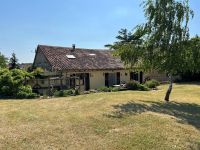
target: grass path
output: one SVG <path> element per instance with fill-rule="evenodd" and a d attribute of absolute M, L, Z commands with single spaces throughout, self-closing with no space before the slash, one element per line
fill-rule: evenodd
<path fill-rule="evenodd" d="M 113 93 L 101 93 L 84 95 L 73 97 L 45 100 L 4 100 L 0 101 L 0 149 L 48 149 L 97 150 L 110 149 L 108 150 L 137 149 L 146 149 L 150 150 L 158 149 L 163 150 L 183 149 L 200 150 L 200 85 L 196 84 L 176 84 L 171 97 L 172 102 L 167 104 L 162 101 L 167 87 L 166 85 L 160 86 L 158 91 L 142 92 L 128 91 Z"/>

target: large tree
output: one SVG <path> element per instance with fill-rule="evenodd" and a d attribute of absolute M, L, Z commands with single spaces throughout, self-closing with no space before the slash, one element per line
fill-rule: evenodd
<path fill-rule="evenodd" d="M 134 33 L 128 37 L 137 37 L 136 40 L 141 42 L 131 42 L 127 40 L 125 43 L 120 41 L 113 44 L 111 48 L 116 50 L 115 53 L 121 57 L 123 61 L 131 67 L 139 66 L 144 69 L 149 70 L 156 70 L 160 72 L 167 73 L 169 77 L 170 84 L 168 89 L 166 93 L 165 100 L 169 102 L 169 97 L 171 93 L 173 85 L 173 76 L 177 74 L 179 70 L 183 72 L 191 68 L 186 68 L 185 61 L 187 61 L 187 48 L 185 48 L 187 42 L 189 38 L 189 31 L 188 24 L 191 17 L 193 17 L 193 11 L 189 7 L 188 0 L 145 0 L 143 3 L 144 12 L 146 20 L 145 23 L 136 27 Z"/>
<path fill-rule="evenodd" d="M 0 51 L 0 68 L 6 68 L 7 66 L 8 59 L 2 54 L 1 53 Z"/>

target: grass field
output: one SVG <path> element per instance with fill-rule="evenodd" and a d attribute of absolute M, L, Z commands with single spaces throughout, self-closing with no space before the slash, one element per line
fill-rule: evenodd
<path fill-rule="evenodd" d="M 176 149 L 185 150 L 200 150 L 200 84 L 175 84 L 170 103 L 164 103 L 162 99 L 168 86 L 164 85 L 159 87 L 159 90 L 146 92 L 126 91 L 114 93 L 101 93 L 85 95 L 74 97 L 44 100 L 4 100 L 0 101 L 0 149 L 29 149 L 46 149 L 99 150 L 107 149 L 110 150 L 137 149 L 146 150 L 165 150 L 171 150 Z"/>

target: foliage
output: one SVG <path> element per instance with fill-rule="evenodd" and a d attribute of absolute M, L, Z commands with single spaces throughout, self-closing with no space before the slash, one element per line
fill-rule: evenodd
<path fill-rule="evenodd" d="M 146 85 L 140 84 L 139 89 L 137 90 L 142 91 L 149 91 L 149 89 Z"/>
<path fill-rule="evenodd" d="M 145 82 L 145 86 L 149 88 L 155 88 L 160 85 L 160 82 L 156 80 L 150 80 Z"/>
<path fill-rule="evenodd" d="M 31 76 L 30 74 L 23 70 L 17 69 L 8 70 L 10 69 L 1 69 L 0 72 L 0 96 L 9 97 L 17 97 L 17 93 L 18 95 L 20 94 L 22 95 L 24 93 L 30 94 L 32 93 L 32 89 L 30 92 L 30 87 L 27 87 L 26 84 L 26 80 L 27 80 L 32 77 Z M 25 99 L 27 97 L 26 95 Z"/>
<path fill-rule="evenodd" d="M 138 90 L 140 86 L 140 83 L 136 81 L 133 80 L 129 82 L 126 84 L 127 89 L 132 90 Z"/>
<path fill-rule="evenodd" d="M 76 95 L 80 95 L 79 89 L 75 89 L 74 92 L 75 97 Z"/>
<path fill-rule="evenodd" d="M 101 86 L 103 87 L 99 87 L 97 90 L 101 92 L 111 92 L 112 91 L 112 87 L 111 87 Z"/>
<path fill-rule="evenodd" d="M 126 30 L 128 29 L 122 29 L 119 31 L 119 35 L 116 38 L 118 41 L 111 45 L 112 44 L 104 45 L 112 50 L 115 50 L 113 51 L 113 55 L 114 55 L 121 58 L 122 62 L 123 61 L 127 68 L 135 68 L 133 67 L 141 68 L 141 60 L 142 62 L 141 56 L 143 56 L 144 50 L 143 45 L 142 45 L 144 41 L 142 37 L 144 35 L 144 31 L 142 26 L 138 26 L 134 29 L 138 29 L 133 33 L 132 33 Z"/>
<path fill-rule="evenodd" d="M 146 86 L 141 84 L 137 81 L 131 80 L 133 81 L 128 82 L 126 85 L 127 89 L 130 90 L 135 90 L 144 91 L 148 91 L 149 90 L 147 86 L 146 88 Z"/>
<path fill-rule="evenodd" d="M 200 81 L 200 73 L 191 72 L 188 72 L 181 74 L 181 79 L 175 81 L 178 82 L 192 81 Z"/>
<path fill-rule="evenodd" d="M 35 78 L 39 78 L 43 75 L 40 74 L 44 73 L 44 70 L 42 68 L 38 67 L 37 68 L 33 70 L 32 74 Z"/>
<path fill-rule="evenodd" d="M 10 59 L 9 66 L 10 64 L 10 69 L 19 69 L 18 59 L 17 58 L 15 53 L 12 53 L 12 57 Z"/>
<path fill-rule="evenodd" d="M 116 92 L 121 91 L 121 88 L 119 87 L 113 87 L 112 90 L 112 92 Z"/>
<path fill-rule="evenodd" d="M 25 99 L 23 98 L 30 99 L 36 98 L 39 96 L 35 93 L 32 93 L 32 89 L 31 86 L 27 85 L 25 86 L 20 86 L 17 93 L 16 98 L 21 99 Z"/>
<path fill-rule="evenodd" d="M 8 59 L 2 54 L 1 53 L 0 51 L 0 68 L 6 68 L 7 66 Z"/>
<path fill-rule="evenodd" d="M 186 70 L 186 73 L 189 72 L 196 74 L 194 73 L 200 73 L 200 66 L 199 68 L 200 62 L 200 37 L 197 36 L 190 39 L 190 40 L 182 44 L 185 44 L 186 54 L 185 52 L 186 60 L 184 63 L 185 68 L 190 68 Z M 184 73 L 181 69 L 180 71 L 183 75 L 185 72 Z"/>
<path fill-rule="evenodd" d="M 187 49 L 187 43 L 189 39 L 189 28 L 188 26 L 190 18 L 194 16 L 193 11 L 189 7 L 189 1 L 187 0 L 178 1 L 174 0 L 146 0 L 143 2 L 144 14 L 147 21 L 143 24 L 136 26 L 134 33 L 131 34 L 125 30 L 123 30 L 127 32 L 119 32 L 119 36 L 117 38 L 118 41 L 113 44 L 114 45 L 109 45 L 110 48 L 115 50 L 114 54 L 120 57 L 123 62 L 130 68 L 137 68 L 142 69 L 145 71 L 150 71 L 155 70 L 159 72 L 168 73 L 170 81 L 170 85 L 165 97 L 165 101 L 169 101 L 169 96 L 171 92 L 172 88 L 173 79 L 173 75 L 177 74 L 179 71 L 183 72 L 193 69 L 187 65 L 196 56 L 190 55 L 191 51 Z M 199 54 L 196 59 L 192 66 L 196 66 L 194 64 L 199 64 Z M 189 52 L 189 58 L 187 55 Z"/>
<path fill-rule="evenodd" d="M 98 87 L 97 91 L 102 92 L 116 92 L 121 91 L 121 88 L 119 87 L 108 87 L 104 86 L 99 88 Z"/>
<path fill-rule="evenodd" d="M 71 96 L 75 94 L 78 95 L 77 92 L 76 94 L 74 89 L 70 89 L 68 90 L 64 90 L 56 91 L 54 94 L 55 97 L 64 97 Z"/>

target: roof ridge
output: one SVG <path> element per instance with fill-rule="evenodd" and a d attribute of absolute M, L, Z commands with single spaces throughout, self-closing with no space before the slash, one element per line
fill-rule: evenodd
<path fill-rule="evenodd" d="M 38 44 L 38 47 L 50 47 L 57 48 L 70 49 L 74 49 L 71 47 L 57 46 L 49 45 L 44 45 Z M 112 51 L 108 49 L 103 49 L 89 48 L 80 48 L 78 47 L 75 49 L 80 50 L 90 50 L 103 51 Z"/>

